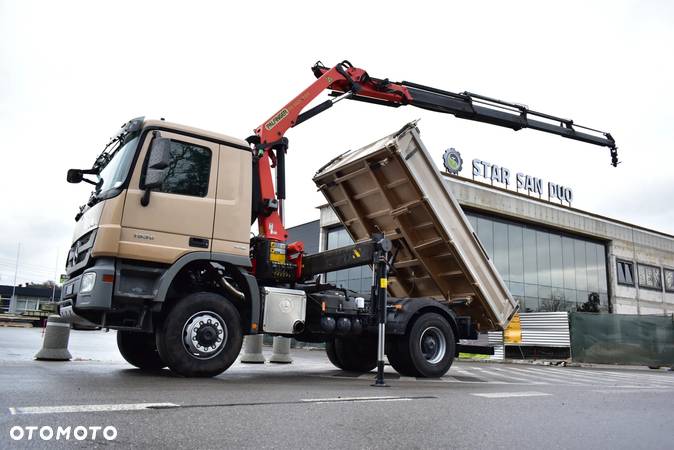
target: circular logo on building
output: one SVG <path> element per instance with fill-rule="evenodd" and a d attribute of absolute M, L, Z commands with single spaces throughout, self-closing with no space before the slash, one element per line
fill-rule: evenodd
<path fill-rule="evenodd" d="M 452 174 L 458 174 L 462 169 L 462 165 L 463 161 L 459 152 L 453 148 L 449 148 L 444 152 L 443 159 L 443 164 L 447 171 Z"/>

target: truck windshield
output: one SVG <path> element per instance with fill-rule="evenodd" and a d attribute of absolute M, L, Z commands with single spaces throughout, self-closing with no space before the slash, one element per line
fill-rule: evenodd
<path fill-rule="evenodd" d="M 113 156 L 98 175 L 99 181 L 97 191 L 99 195 L 105 194 L 108 190 L 118 188 L 124 183 L 134 156 L 136 147 L 139 139 L 139 133 L 135 133 L 127 136 L 120 148 L 112 152 Z"/>

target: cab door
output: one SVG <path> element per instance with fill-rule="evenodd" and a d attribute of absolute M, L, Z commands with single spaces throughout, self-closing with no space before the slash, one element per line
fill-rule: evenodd
<path fill-rule="evenodd" d="M 172 263 L 184 254 L 195 251 L 211 251 L 212 245 L 219 158 L 219 144 L 175 133 L 161 131 L 159 135 L 163 138 L 171 139 L 169 164 L 166 170 L 166 176 L 161 187 L 152 190 L 147 206 L 142 206 L 141 200 L 145 192 L 143 184 L 147 153 L 155 132 L 148 133 L 145 139 L 130 182 L 124 208 L 119 253 L 119 257 L 166 263 Z"/>
<path fill-rule="evenodd" d="M 252 155 L 250 151 L 246 151 L 226 145 L 220 145 L 220 156 L 217 195 L 212 252 L 242 256 L 248 258 L 249 254 L 252 185 Z"/>

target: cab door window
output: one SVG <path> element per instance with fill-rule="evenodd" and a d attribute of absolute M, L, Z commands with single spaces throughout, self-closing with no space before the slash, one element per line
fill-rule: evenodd
<path fill-rule="evenodd" d="M 205 147 L 173 140 L 172 139 L 170 147 L 170 158 L 163 183 L 161 187 L 153 190 L 156 192 L 160 192 L 201 197 L 206 197 L 208 190 L 212 155 L 211 150 Z"/>

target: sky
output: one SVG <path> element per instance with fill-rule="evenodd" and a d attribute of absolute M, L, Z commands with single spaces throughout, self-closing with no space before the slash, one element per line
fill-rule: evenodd
<path fill-rule="evenodd" d="M 274 2 L 10 1 L 0 1 L 0 285 L 13 283 L 17 249 L 20 243 L 18 283 L 51 279 L 63 270 L 78 206 L 87 200 L 90 186 L 65 183 L 67 168 L 88 168 L 119 125 L 134 117 L 160 118 L 243 138 L 313 81 L 310 68 L 318 59 L 331 66 L 345 59 L 376 77 L 410 81 L 456 92 L 468 91 L 523 104 L 535 110 L 573 119 L 576 123 L 611 132 L 618 143 L 621 165 L 613 169 L 607 149 L 528 130 L 517 132 L 409 107 L 395 109 L 344 101 L 311 121 L 289 130 L 287 227 L 319 218 L 315 206 L 325 202 L 310 179 L 318 168 L 338 154 L 368 144 L 417 118 L 425 144 L 439 165 L 445 148 L 457 148 L 465 161 L 478 158 L 573 188 L 575 207 L 674 235 L 674 87 L 674 1 L 465 2 L 361 2 L 355 3 Z"/>

